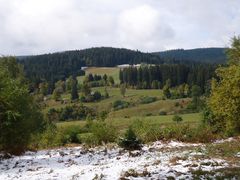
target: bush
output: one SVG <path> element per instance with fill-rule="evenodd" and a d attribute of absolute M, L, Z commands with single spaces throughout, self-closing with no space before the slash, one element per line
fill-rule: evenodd
<path fill-rule="evenodd" d="M 160 110 L 159 115 L 167 115 L 167 112 L 165 111 L 161 111 Z"/>
<path fill-rule="evenodd" d="M 152 116 L 154 114 L 150 113 L 148 113 L 144 116 Z"/>
<path fill-rule="evenodd" d="M 133 122 L 131 126 L 137 137 L 141 139 L 144 143 L 151 142 L 158 140 L 175 140 L 189 142 L 210 142 L 214 139 L 216 139 L 216 135 L 213 134 L 210 128 L 211 127 L 201 125 L 196 127 L 192 127 L 188 125 L 184 124 L 177 124 L 169 125 L 165 127 L 156 126 L 156 124 L 152 124 L 147 121 L 146 121 L 137 120 Z"/>
<path fill-rule="evenodd" d="M 93 94 L 94 101 L 99 101 L 102 97 L 101 93 L 99 91 L 95 91 Z"/>
<path fill-rule="evenodd" d="M 119 145 L 125 149 L 130 150 L 142 149 L 141 148 L 141 142 L 137 137 L 132 128 L 130 126 L 126 132 L 124 136 L 124 138 L 121 138 L 119 144 Z"/>
<path fill-rule="evenodd" d="M 115 141 L 117 136 L 117 132 L 115 128 L 111 125 L 101 121 L 99 122 L 97 122 L 93 123 L 91 130 L 91 132 L 92 132 L 97 144 L 101 144 L 102 142 L 106 143 L 110 142 L 114 142 Z"/>
<path fill-rule="evenodd" d="M 177 115 L 174 115 L 172 119 L 174 121 L 178 123 L 182 121 L 183 121 L 182 117 Z"/>
<path fill-rule="evenodd" d="M 138 138 L 142 140 L 145 143 L 154 141 L 162 139 L 162 129 L 158 126 L 151 124 L 147 121 L 146 121 L 136 120 L 138 121 L 134 121 L 131 127 L 132 127 Z"/>
<path fill-rule="evenodd" d="M 64 139 L 63 138 L 63 143 L 81 143 L 78 138 L 78 134 L 82 133 L 83 131 L 81 127 L 76 125 L 70 125 L 72 126 L 68 126 L 61 129 L 60 130 L 63 135 Z"/>
<path fill-rule="evenodd" d="M 146 104 L 151 103 L 156 101 L 158 99 L 155 97 L 151 97 L 145 96 L 141 98 L 140 99 L 140 103 L 142 104 Z"/>
<path fill-rule="evenodd" d="M 177 101 L 174 105 L 176 106 L 174 107 L 179 107 L 180 105 L 179 101 L 178 103 Z"/>
<path fill-rule="evenodd" d="M 129 107 L 129 102 L 124 101 L 120 100 L 116 100 L 115 102 L 114 100 L 113 106 L 114 110 L 124 109 L 125 108 Z"/>
<path fill-rule="evenodd" d="M 84 143 L 88 145 L 97 145 L 98 144 L 96 139 L 94 135 L 92 134 L 94 133 L 80 133 L 82 134 L 78 134 L 77 137 L 79 142 Z"/>
<path fill-rule="evenodd" d="M 65 144 L 66 143 L 64 140 L 64 136 L 61 131 L 58 130 L 55 124 L 51 123 L 47 123 L 44 131 L 40 133 L 33 135 L 32 135 L 29 147 L 31 149 L 39 149 L 53 147 L 61 146 Z"/>
<path fill-rule="evenodd" d="M 75 120 L 79 120 L 86 119 L 87 116 L 90 116 L 95 117 L 96 115 L 93 109 L 86 106 L 75 104 L 73 105 L 64 107 L 59 110 L 52 108 L 48 111 L 47 116 L 50 121 L 58 121 Z"/>

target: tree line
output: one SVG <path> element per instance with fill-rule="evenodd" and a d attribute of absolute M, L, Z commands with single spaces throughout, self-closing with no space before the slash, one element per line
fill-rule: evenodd
<path fill-rule="evenodd" d="M 80 75 L 84 75 L 84 71 L 80 69 L 85 66 L 109 67 L 113 67 L 120 64 L 135 64 L 143 62 L 150 63 L 163 63 L 163 61 L 158 55 L 154 55 L 150 53 L 143 53 L 139 51 L 135 51 L 126 49 L 101 47 L 103 48 L 93 48 L 82 50 L 69 51 L 50 54 L 46 54 L 33 56 L 19 57 L 18 62 L 24 65 L 24 70 L 26 75 L 30 80 L 36 84 L 43 81 L 52 82 L 54 83 L 58 80 L 64 79 L 72 75 L 78 76 Z"/>
<path fill-rule="evenodd" d="M 205 91 L 205 87 L 208 81 L 214 76 L 214 72 L 216 68 L 216 65 L 210 64 L 192 64 L 188 65 L 182 64 L 163 64 L 159 65 L 144 65 L 139 67 L 139 68 L 131 66 L 132 67 L 122 69 L 119 74 L 120 82 L 128 85 L 129 86 L 133 86 L 139 89 L 157 89 L 162 88 L 168 81 L 169 87 L 173 87 L 178 86 L 182 84 L 188 84 L 189 86 L 196 85 L 200 87 L 203 92 Z"/>
<path fill-rule="evenodd" d="M 176 61 L 180 61 L 187 60 L 191 62 L 196 62 L 215 63 L 225 63 L 227 59 L 225 52 L 226 52 L 227 48 L 199 48 L 195 49 L 191 49 L 187 50 L 181 49 L 170 50 L 154 53 L 157 54 L 162 58 L 165 59 L 170 59 L 168 60 L 175 59 Z"/>
<path fill-rule="evenodd" d="M 18 62 L 24 66 L 24 70 L 26 77 L 30 79 L 33 87 L 38 86 L 39 83 L 46 81 L 51 86 L 59 80 L 63 80 L 72 75 L 75 76 L 84 75 L 84 71 L 80 68 L 87 66 L 106 67 L 113 67 L 122 64 L 137 64 L 141 63 L 152 64 L 198 64 L 198 60 L 200 62 L 204 61 L 209 62 L 211 59 L 211 62 L 222 63 L 225 57 L 223 53 L 224 49 L 219 48 L 213 49 L 210 48 L 197 50 L 187 51 L 175 50 L 177 51 L 168 51 L 160 53 L 145 53 L 138 51 L 120 48 L 102 47 L 98 48 L 92 48 L 81 50 L 68 51 L 49 54 L 30 56 L 18 57 Z"/>

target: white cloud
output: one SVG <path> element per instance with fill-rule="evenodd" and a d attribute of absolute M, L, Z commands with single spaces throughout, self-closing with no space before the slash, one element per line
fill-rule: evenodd
<path fill-rule="evenodd" d="M 239 0 L 233 0 L 229 1 L 221 0 L 125 0 L 118 1 L 112 0 L 8 0 L 0 0 L 0 54 L 34 54 L 73 49 L 79 49 L 97 46 L 105 46 L 124 47 L 146 51 L 155 51 L 172 48 L 189 48 L 215 46 L 227 46 L 231 36 L 240 34 L 240 5 Z"/>
<path fill-rule="evenodd" d="M 119 24 L 117 30 L 118 30 L 119 40 L 121 44 L 126 46 L 130 48 L 135 48 L 139 49 L 152 50 L 158 48 L 160 42 L 162 42 L 165 40 L 170 39 L 174 37 L 174 33 L 171 27 L 166 23 L 157 10 L 148 5 L 143 5 L 132 9 L 127 10 L 121 13 L 118 20 Z"/>

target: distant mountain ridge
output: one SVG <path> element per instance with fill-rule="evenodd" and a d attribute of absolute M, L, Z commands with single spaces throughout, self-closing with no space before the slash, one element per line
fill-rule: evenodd
<path fill-rule="evenodd" d="M 219 48 L 216 47 L 212 48 L 200 48 L 184 50 L 184 49 L 169 50 L 160 52 L 156 52 L 152 54 L 154 54 L 159 55 L 161 58 L 170 60 L 183 61 L 183 60 L 186 61 L 203 62 L 208 63 L 225 63 L 227 58 L 226 57 L 226 53 L 225 55 L 226 48 Z"/>

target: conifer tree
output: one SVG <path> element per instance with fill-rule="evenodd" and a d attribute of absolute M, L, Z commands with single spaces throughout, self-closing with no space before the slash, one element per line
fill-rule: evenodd
<path fill-rule="evenodd" d="M 71 94 L 71 100 L 77 100 L 79 98 L 77 86 L 78 82 L 75 76 L 74 76 L 72 81 Z"/>

